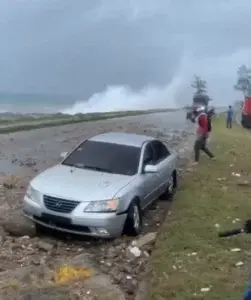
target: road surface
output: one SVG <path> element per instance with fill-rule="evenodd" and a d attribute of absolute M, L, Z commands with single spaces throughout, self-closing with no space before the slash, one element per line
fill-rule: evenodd
<path fill-rule="evenodd" d="M 84 139 L 98 133 L 106 131 L 118 131 L 133 132 L 162 137 L 164 139 L 168 141 L 181 137 L 184 132 L 193 130 L 193 125 L 187 122 L 184 111 L 179 111 L 175 112 L 158 113 L 147 115 L 134 116 L 98 121 L 94 121 L 68 125 L 57 127 L 45 128 L 0 135 L 0 145 L 1 149 L 0 158 L 0 171 L 6 173 L 18 173 L 30 170 L 41 171 L 59 161 L 59 156 L 61 152 L 73 150 L 72 149 Z"/>

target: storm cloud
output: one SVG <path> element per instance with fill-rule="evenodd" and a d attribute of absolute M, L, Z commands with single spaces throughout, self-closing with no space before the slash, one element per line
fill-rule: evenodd
<path fill-rule="evenodd" d="M 103 109 L 108 106 L 112 107 L 115 98 L 117 108 L 128 105 L 163 106 L 188 103 L 191 97 L 190 83 L 195 73 L 207 80 L 210 93 L 216 104 L 226 104 L 238 99 L 239 95 L 233 90 L 238 66 L 244 63 L 251 64 L 251 41 L 250 37 L 251 27 L 250 19 L 251 11 L 251 2 L 247 0 L 213 0 L 209 1 L 193 0 L 125 0 L 73 0 L 0 0 L 0 67 L 0 90 L 14 92 L 59 93 L 73 94 Z M 123 98 L 124 104 L 118 98 Z M 131 102 L 125 100 L 130 97 Z"/>

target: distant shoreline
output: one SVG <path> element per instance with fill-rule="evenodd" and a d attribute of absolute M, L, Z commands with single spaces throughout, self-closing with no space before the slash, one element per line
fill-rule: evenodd
<path fill-rule="evenodd" d="M 121 111 L 113 112 L 93 113 L 69 115 L 60 113 L 52 114 L 38 113 L 40 114 L 34 113 L 17 114 L 15 113 L 0 113 L 0 134 L 37 129 L 41 128 L 59 126 L 77 123 L 102 120 L 122 117 L 156 113 L 175 111 L 179 109 L 152 109 L 150 110 Z"/>

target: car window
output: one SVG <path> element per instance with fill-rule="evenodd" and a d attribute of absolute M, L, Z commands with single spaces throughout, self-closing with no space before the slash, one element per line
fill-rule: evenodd
<path fill-rule="evenodd" d="M 148 143 L 145 148 L 144 153 L 143 160 L 143 164 L 144 166 L 148 164 L 153 164 L 154 162 L 154 153 L 152 148 L 151 143 Z"/>
<path fill-rule="evenodd" d="M 131 176 L 136 174 L 138 170 L 139 161 L 140 157 L 141 149 L 140 147 L 136 147 L 124 145 L 87 140 L 74 150 L 62 163 L 64 165 L 72 166 L 80 168 L 103 172 L 123 175 L 127 175 Z"/>
<path fill-rule="evenodd" d="M 153 141 L 152 143 L 153 153 L 154 151 L 155 164 L 156 164 L 163 160 L 170 155 L 170 153 L 167 148 L 162 142 L 158 141 Z"/>

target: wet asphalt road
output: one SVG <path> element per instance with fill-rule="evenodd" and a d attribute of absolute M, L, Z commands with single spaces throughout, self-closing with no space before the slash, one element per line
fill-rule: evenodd
<path fill-rule="evenodd" d="M 25 172 L 32 176 L 37 172 L 43 170 L 56 163 L 60 160 L 59 156 L 61 152 L 72 150 L 76 145 L 86 138 L 98 133 L 106 131 L 119 131 L 132 132 L 154 136 L 157 136 L 167 141 L 172 141 L 174 137 L 180 136 L 185 132 L 189 132 L 193 131 L 193 125 L 186 120 L 185 111 L 179 111 L 175 112 L 158 113 L 146 115 L 134 116 L 92 122 L 87 122 L 56 127 L 47 128 L 0 135 L 0 145 L 1 149 L 0 156 L 0 173 L 12 173 L 19 174 Z"/>

